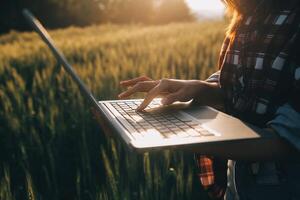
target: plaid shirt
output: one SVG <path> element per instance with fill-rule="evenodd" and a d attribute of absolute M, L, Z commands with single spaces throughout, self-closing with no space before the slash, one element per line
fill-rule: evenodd
<path fill-rule="evenodd" d="M 285 103 L 289 103 L 296 111 L 300 112 L 300 10 L 299 1 L 295 0 L 285 7 L 280 10 L 269 12 L 262 16 L 256 16 L 255 12 L 251 15 L 244 18 L 236 29 L 236 34 L 232 38 L 227 37 L 224 42 L 220 55 L 220 72 L 213 75 L 207 80 L 211 81 L 218 81 L 225 94 L 225 108 L 226 112 L 245 121 L 261 127 L 265 127 L 267 122 L 273 119 L 277 109 Z M 224 169 L 224 167 L 220 167 L 212 157 L 207 157 L 198 155 L 197 159 L 200 170 L 199 176 L 202 184 L 208 191 L 212 198 L 219 199 L 223 197 L 226 187 L 224 183 L 226 179 L 224 172 L 215 169 Z"/>

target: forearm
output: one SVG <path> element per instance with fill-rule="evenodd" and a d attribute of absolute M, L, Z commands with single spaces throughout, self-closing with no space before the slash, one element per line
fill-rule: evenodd
<path fill-rule="evenodd" d="M 300 159 L 300 152 L 286 141 L 280 137 L 277 133 L 270 129 L 267 129 L 268 133 L 272 137 L 264 138 L 266 139 L 261 138 L 257 140 L 249 141 L 243 141 L 245 142 L 240 141 L 224 142 L 224 143 L 212 146 L 208 145 L 202 148 L 200 153 L 206 155 L 210 155 L 220 157 L 227 159 L 237 160 L 252 161 L 260 161 L 289 160 L 293 160 Z"/>

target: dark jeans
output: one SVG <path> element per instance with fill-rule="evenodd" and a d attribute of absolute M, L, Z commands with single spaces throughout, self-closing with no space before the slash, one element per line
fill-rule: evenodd
<path fill-rule="evenodd" d="M 237 199 L 242 200 L 269 200 L 267 199 L 276 200 L 300 200 L 300 164 L 288 164 L 284 163 L 276 164 L 271 162 L 265 163 L 254 163 L 237 162 L 229 161 L 228 166 L 228 188 L 225 196 L 225 200 L 233 200 Z"/>

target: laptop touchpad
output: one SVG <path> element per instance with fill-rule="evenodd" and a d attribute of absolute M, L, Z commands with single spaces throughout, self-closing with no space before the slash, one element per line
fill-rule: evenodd
<path fill-rule="evenodd" d="M 207 121 L 208 120 L 212 120 L 216 118 L 218 114 L 218 111 L 210 108 L 208 107 L 192 107 L 194 108 L 189 108 L 185 110 L 184 111 L 191 115 L 195 118 L 202 121 L 203 120 Z"/>

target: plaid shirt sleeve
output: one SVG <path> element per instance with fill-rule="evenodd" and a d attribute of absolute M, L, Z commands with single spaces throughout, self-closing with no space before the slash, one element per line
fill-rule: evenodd
<path fill-rule="evenodd" d="M 219 82 L 220 72 L 220 70 L 218 71 L 213 74 L 208 78 L 205 80 L 208 82 Z"/>
<path fill-rule="evenodd" d="M 213 157 L 211 156 L 206 156 L 198 154 L 196 154 L 195 157 L 199 172 L 198 171 L 198 176 L 201 183 L 203 187 L 207 192 L 210 198 L 215 200 L 222 199 L 225 193 L 227 184 L 227 160 L 222 159 Z"/>

